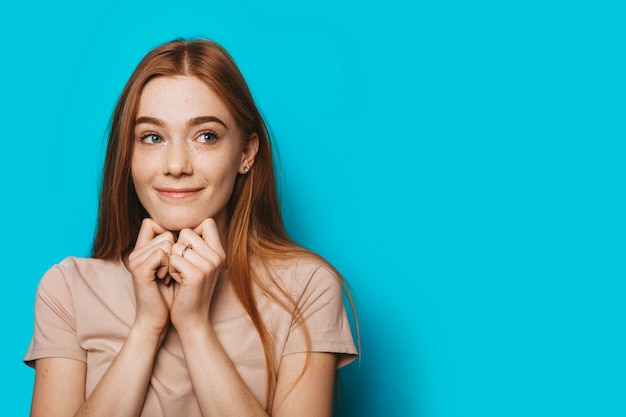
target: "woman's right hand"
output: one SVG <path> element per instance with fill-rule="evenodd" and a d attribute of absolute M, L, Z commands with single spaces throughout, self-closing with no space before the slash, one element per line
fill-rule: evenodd
<path fill-rule="evenodd" d="M 142 223 L 134 250 L 130 254 L 128 258 L 128 268 L 132 275 L 136 302 L 136 314 L 134 326 L 161 336 L 164 335 L 169 322 L 169 311 L 172 300 L 170 295 L 171 289 L 166 285 L 170 278 L 168 274 L 170 257 L 175 238 L 172 233 L 164 229 L 151 219 L 145 218 Z"/>

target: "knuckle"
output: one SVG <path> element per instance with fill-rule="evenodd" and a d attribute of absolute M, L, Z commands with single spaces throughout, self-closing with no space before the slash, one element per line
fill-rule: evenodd
<path fill-rule="evenodd" d="M 212 227 L 216 225 L 215 220 L 212 218 L 206 218 L 201 224 L 202 228 L 204 229 L 208 227 Z"/>
<path fill-rule="evenodd" d="M 208 260 L 214 268 L 218 268 L 224 263 L 225 259 L 217 253 L 213 252 L 209 257 Z"/>
<path fill-rule="evenodd" d="M 168 242 L 164 242 L 161 246 L 157 247 L 154 252 L 155 253 L 154 258 L 163 259 L 161 258 L 167 257 L 169 247 Z"/>
<path fill-rule="evenodd" d="M 175 238 L 173 233 L 171 231 L 167 231 L 162 234 L 162 235 L 167 241 L 172 243 L 172 245 L 175 241 Z"/>
<path fill-rule="evenodd" d="M 190 237 L 190 233 L 192 233 L 191 229 L 185 228 L 186 229 L 182 229 L 179 233 L 179 236 L 178 241 L 180 241 L 182 239 L 184 241 Z"/>
<path fill-rule="evenodd" d="M 135 276 L 142 277 L 148 275 L 149 271 L 149 267 L 144 263 L 142 264 L 137 264 L 133 270 Z"/>

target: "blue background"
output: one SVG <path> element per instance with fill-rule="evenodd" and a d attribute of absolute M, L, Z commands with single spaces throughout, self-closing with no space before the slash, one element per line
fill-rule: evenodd
<path fill-rule="evenodd" d="M 626 416 L 625 256 L 625 13 L 619 2 L 483 1 L 413 1 L 219 2 L 182 0 L 175 2 L 32 2 L 0 6 L 1 171 L 3 218 L 2 260 L 4 285 L 1 402 L 15 416 L 28 414 L 34 372 L 21 363 L 32 331 L 32 307 L 37 282 L 46 269 L 68 255 L 88 256 L 93 234 L 106 127 L 117 96 L 138 61 L 150 49 L 173 38 L 203 36 L 221 42 L 235 57 L 273 133 L 280 155 L 282 201 L 287 228 L 297 240 L 328 258 L 349 280 L 359 313 L 362 339 L 361 362 L 341 371 L 341 402 L 347 416 Z"/>

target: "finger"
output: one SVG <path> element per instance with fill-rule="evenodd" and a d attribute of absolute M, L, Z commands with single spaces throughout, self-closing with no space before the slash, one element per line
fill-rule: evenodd
<path fill-rule="evenodd" d="M 156 271 L 156 275 L 159 279 L 163 279 L 164 280 L 167 278 L 168 272 L 169 267 L 166 265 L 161 265 L 163 266 L 159 266 Z"/>
<path fill-rule="evenodd" d="M 224 262 L 224 258 L 214 251 L 202 240 L 202 253 L 194 248 L 189 248 L 185 251 L 184 256 L 178 255 L 174 250 L 169 261 L 170 266 L 169 268 L 170 276 L 179 284 L 185 284 L 194 285 L 202 282 L 207 279 L 211 280 L 215 278 L 217 273 L 219 273 Z"/>
<path fill-rule="evenodd" d="M 163 279 L 163 281 L 162 281 L 165 286 L 169 286 L 170 283 L 172 279 L 170 274 L 168 273 L 166 273 L 166 275 Z"/>
<path fill-rule="evenodd" d="M 164 229 L 151 219 L 144 219 L 142 223 L 135 247 L 129 255 L 129 261 L 132 265 L 136 265 L 137 263 L 144 262 L 151 252 L 158 248 L 160 248 L 168 253 L 171 251 L 171 247 L 174 243 L 174 235 L 170 232 Z M 159 271 L 161 278 L 163 273 Z"/>
<path fill-rule="evenodd" d="M 210 261 L 216 267 L 220 265 L 225 259 L 225 254 L 218 236 L 216 246 L 212 246 L 213 244 L 206 241 L 195 231 L 199 229 L 182 229 L 178 240 L 172 249 L 172 254 L 186 259 L 197 266 L 202 266 L 198 258 L 194 256 L 190 256 L 192 252 Z M 210 231 L 210 225 L 208 233 L 217 234 L 217 229 Z"/>
<path fill-rule="evenodd" d="M 202 258 L 202 254 L 206 254 L 210 249 L 207 245 L 202 239 L 198 237 L 195 245 L 190 243 L 185 244 L 178 242 L 173 246 L 171 255 L 170 260 L 177 259 L 193 265 L 197 263 L 198 258 Z"/>
<path fill-rule="evenodd" d="M 154 280 L 158 270 L 165 267 L 167 271 L 169 263 L 169 253 L 159 248 L 149 253 L 143 262 L 137 264 L 133 272 L 133 275 L 141 279 L 141 278 L 148 279 L 152 281 Z"/>
<path fill-rule="evenodd" d="M 186 266 L 194 263 L 189 261 L 189 257 L 195 258 L 194 249 L 200 246 L 206 246 L 205 242 L 191 230 L 187 229 L 186 231 L 182 230 L 179 236 L 179 240 L 173 245 L 170 257 L 170 262 L 169 271 L 173 279 L 177 280 L 179 279 L 178 274 L 182 268 L 186 270 Z"/>
<path fill-rule="evenodd" d="M 145 218 L 142 222 L 138 235 L 135 247 L 142 247 L 146 245 L 151 241 L 157 236 L 163 234 L 167 231 L 150 218 Z"/>
<path fill-rule="evenodd" d="M 187 261 L 182 258 L 178 255 L 172 255 L 169 260 L 168 275 L 173 281 L 179 284 L 183 284 L 183 272 L 184 270 L 185 277 L 189 275 L 189 271 L 195 267 Z"/>
<path fill-rule="evenodd" d="M 169 264 L 169 271 L 171 278 L 179 284 L 190 283 L 196 283 L 202 281 L 207 274 L 218 269 L 220 264 L 215 264 L 198 253 L 197 251 L 189 249 L 185 253 L 185 257 L 174 254 L 170 257 Z"/>
<path fill-rule="evenodd" d="M 179 234 L 177 242 L 173 245 L 172 250 L 172 255 L 177 255 L 183 258 L 192 250 L 198 250 L 203 247 L 207 246 L 206 242 L 192 229 L 182 229 Z"/>
<path fill-rule="evenodd" d="M 194 229 L 194 232 L 202 238 L 208 245 L 212 249 L 219 253 L 223 253 L 224 252 L 216 223 L 213 218 L 209 218 L 204 220 L 201 224 Z"/>
<path fill-rule="evenodd" d="M 148 259 L 154 251 L 159 250 L 164 252 L 169 256 L 172 250 L 172 244 L 174 243 L 169 240 L 174 238 L 162 235 L 158 236 L 146 245 L 142 247 L 137 247 L 129 256 L 129 265 L 132 269 L 138 265 L 147 261 Z M 157 270 L 158 276 L 162 278 L 164 276 L 162 270 Z"/>
<path fill-rule="evenodd" d="M 185 258 L 187 252 L 196 248 L 206 245 L 206 243 L 198 236 L 191 232 L 184 234 L 181 231 L 181 235 L 176 243 L 172 247 L 172 255 L 177 255 Z"/>

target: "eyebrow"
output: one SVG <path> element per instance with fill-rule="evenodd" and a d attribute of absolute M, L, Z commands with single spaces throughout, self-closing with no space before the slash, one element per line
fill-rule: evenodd
<path fill-rule="evenodd" d="M 216 122 L 222 125 L 227 129 L 229 128 L 222 120 L 217 117 L 213 116 L 199 116 L 201 117 L 192 118 L 187 121 L 187 126 L 194 126 L 210 122 Z M 151 117 L 146 116 L 142 116 L 135 120 L 135 125 L 144 123 L 151 124 L 161 127 L 165 125 L 163 121 L 159 119 Z"/>

